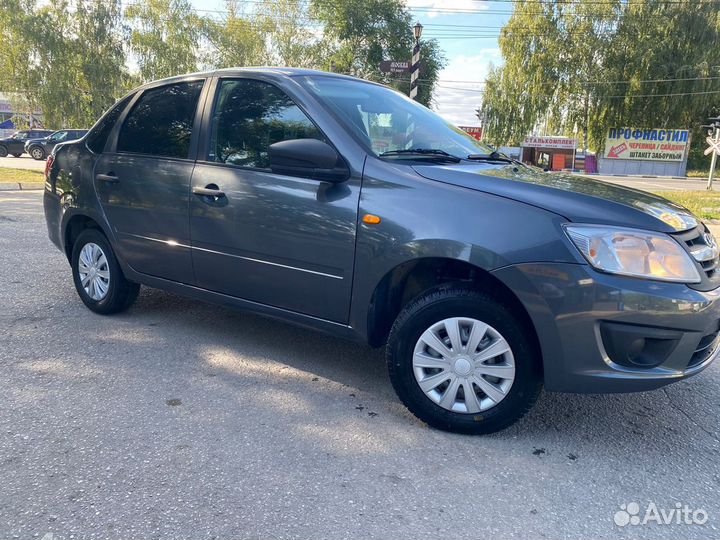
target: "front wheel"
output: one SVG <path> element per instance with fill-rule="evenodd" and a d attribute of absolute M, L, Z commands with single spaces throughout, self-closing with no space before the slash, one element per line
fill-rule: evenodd
<path fill-rule="evenodd" d="M 130 282 L 125 278 L 109 243 L 103 233 L 96 229 L 87 229 L 79 235 L 73 246 L 71 264 L 74 283 L 77 291 L 84 304 L 93 311 L 100 314 L 111 314 L 125 310 L 134 302 L 138 295 L 140 285 Z"/>
<path fill-rule="evenodd" d="M 30 154 L 33 159 L 37 160 L 41 160 L 45 158 L 45 153 L 42 147 L 35 146 L 30 149 Z"/>
<path fill-rule="evenodd" d="M 463 285 L 444 285 L 431 290 L 411 302 L 399 315 L 391 331 L 386 352 L 391 382 L 400 398 L 413 414 L 428 424 L 439 429 L 468 434 L 485 434 L 502 430 L 519 420 L 534 404 L 541 390 L 540 360 L 526 324 L 498 299 Z"/>

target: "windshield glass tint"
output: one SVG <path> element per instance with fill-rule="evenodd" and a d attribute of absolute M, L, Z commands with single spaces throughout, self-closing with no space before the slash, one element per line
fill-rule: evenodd
<path fill-rule="evenodd" d="M 461 158 L 474 154 L 489 154 L 492 150 L 458 128 L 449 123 L 437 114 L 400 93 L 385 87 L 356 80 L 317 76 L 305 77 L 306 86 L 327 106 L 335 112 L 350 130 L 354 131 L 365 144 L 377 155 L 392 151 L 412 149 L 436 149 Z"/>

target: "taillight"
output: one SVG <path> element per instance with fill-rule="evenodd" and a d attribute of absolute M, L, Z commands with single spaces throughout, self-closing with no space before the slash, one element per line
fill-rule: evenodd
<path fill-rule="evenodd" d="M 46 180 L 49 181 L 50 179 L 50 174 L 54 160 L 54 155 L 52 154 L 46 159 L 45 174 Z"/>

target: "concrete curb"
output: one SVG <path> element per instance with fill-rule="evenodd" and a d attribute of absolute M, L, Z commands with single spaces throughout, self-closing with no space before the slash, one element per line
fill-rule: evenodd
<path fill-rule="evenodd" d="M 0 183 L 0 191 L 7 191 L 30 190 L 40 190 L 44 189 L 44 183 L 15 182 L 6 182 L 4 183 Z"/>

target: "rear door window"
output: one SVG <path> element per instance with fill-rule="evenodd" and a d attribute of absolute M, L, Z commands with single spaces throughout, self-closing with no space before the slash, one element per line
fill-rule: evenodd
<path fill-rule="evenodd" d="M 203 81 L 194 81 L 168 85 L 144 91 L 142 95 L 127 117 L 119 133 L 117 145 L 117 152 L 133 153 L 175 158 L 188 158 L 195 114 Z"/>

